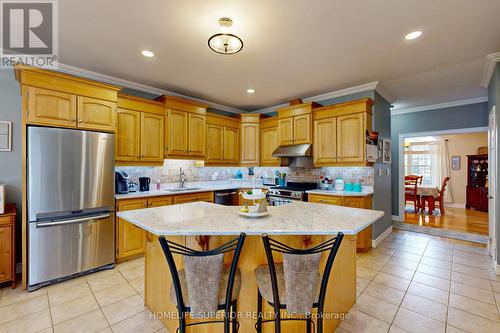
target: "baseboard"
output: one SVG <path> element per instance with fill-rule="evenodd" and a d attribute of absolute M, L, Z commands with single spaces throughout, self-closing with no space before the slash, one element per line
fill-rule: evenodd
<path fill-rule="evenodd" d="M 466 204 L 464 203 L 445 203 L 445 207 L 458 208 L 464 208 L 464 209 L 466 208 Z"/>
<path fill-rule="evenodd" d="M 376 238 L 377 239 L 372 240 L 372 247 L 375 248 L 389 235 L 391 234 L 393 229 L 391 225 L 390 227 L 386 229 L 383 233 Z"/>
<path fill-rule="evenodd" d="M 402 218 L 398 215 L 392 215 L 392 221 L 395 221 L 402 222 Z"/>

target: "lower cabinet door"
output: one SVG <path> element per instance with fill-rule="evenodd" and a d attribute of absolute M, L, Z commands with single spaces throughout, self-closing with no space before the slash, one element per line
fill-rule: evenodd
<path fill-rule="evenodd" d="M 12 246 L 12 226 L 8 225 L 6 226 L 0 226 L 0 282 L 5 281 L 12 279 L 13 268 L 12 265 L 12 254 L 11 250 Z"/>
<path fill-rule="evenodd" d="M 139 255 L 145 253 L 146 239 L 146 235 L 144 230 L 117 217 L 117 241 L 116 239 L 117 247 L 116 256 L 118 261 L 121 261 L 129 257 Z M 148 202 L 147 198 L 142 198 L 138 199 L 118 200 L 118 211 L 123 211 L 141 209 L 148 207 Z"/>

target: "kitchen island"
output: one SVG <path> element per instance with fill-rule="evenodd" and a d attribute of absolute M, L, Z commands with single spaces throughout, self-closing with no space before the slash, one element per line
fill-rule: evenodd
<path fill-rule="evenodd" d="M 346 235 L 335 260 L 327 291 L 325 310 L 325 332 L 333 332 L 343 314 L 347 313 L 356 300 L 356 234 L 382 217 L 384 212 L 314 203 L 297 202 L 287 205 L 268 208 L 271 215 L 258 219 L 251 219 L 239 216 L 237 206 L 224 206 L 203 202 L 183 204 L 128 211 L 118 213 L 119 217 L 147 231 L 147 242 L 145 260 L 145 304 L 165 325 L 171 332 L 175 332 L 178 324 L 175 305 L 169 300 L 171 280 L 166 261 L 158 240 L 160 236 L 195 249 L 212 249 L 223 244 L 243 232 L 248 235 L 238 264 L 242 275 L 242 283 L 238 299 L 239 321 L 241 325 L 240 332 L 246 333 L 255 332 L 257 301 L 257 286 L 254 275 L 254 268 L 267 263 L 261 235 L 265 233 L 280 241 L 297 248 L 306 248 L 319 244 L 341 232 Z M 221 324 L 193 326 L 189 332 L 221 332 Z M 282 324 L 285 332 L 304 331 L 304 322 L 286 322 Z M 265 324 L 263 332 L 273 332 L 273 324 Z M 264 313 L 272 313 L 272 308 L 265 303 Z M 176 261 L 178 268 L 182 268 L 182 260 L 178 257 Z M 275 259 L 278 263 L 282 259 L 275 254 Z M 225 261 L 229 263 L 231 258 L 227 257 Z M 323 263 L 326 257 L 323 253 Z"/>

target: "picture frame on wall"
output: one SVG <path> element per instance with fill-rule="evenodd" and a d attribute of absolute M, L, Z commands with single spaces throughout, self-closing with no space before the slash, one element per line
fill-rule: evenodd
<path fill-rule="evenodd" d="M 454 170 L 460 170 L 461 166 L 461 156 L 457 155 L 455 155 L 451 157 L 451 169 Z"/>
<path fill-rule="evenodd" d="M 392 162 L 391 142 L 391 140 L 387 139 L 383 139 L 385 140 L 382 140 L 382 162 L 384 163 L 388 163 L 388 164 Z"/>
<path fill-rule="evenodd" d="M 0 121 L 0 152 L 8 152 L 12 151 L 12 122 L 2 121 Z"/>

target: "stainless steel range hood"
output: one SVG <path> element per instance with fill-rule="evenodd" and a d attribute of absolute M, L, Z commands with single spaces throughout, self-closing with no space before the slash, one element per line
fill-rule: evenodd
<path fill-rule="evenodd" d="M 311 148 L 311 144 L 297 144 L 299 145 L 280 146 L 277 148 L 275 150 L 272 154 L 275 157 L 311 157 L 312 155 Z"/>

